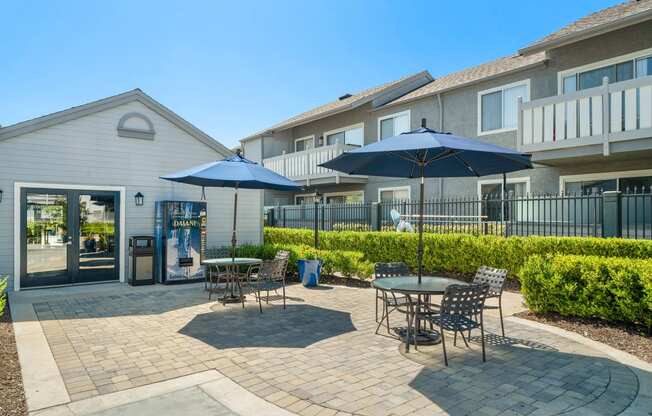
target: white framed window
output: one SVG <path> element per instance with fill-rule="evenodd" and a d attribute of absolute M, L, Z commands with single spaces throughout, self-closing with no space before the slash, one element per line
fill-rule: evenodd
<path fill-rule="evenodd" d="M 317 198 L 315 193 L 310 193 L 312 194 L 298 194 L 294 196 L 294 199 L 295 205 L 309 204 L 313 204 Z"/>
<path fill-rule="evenodd" d="M 409 109 L 401 112 L 381 117 L 379 117 L 377 122 L 378 140 L 379 140 L 398 135 L 402 133 L 410 131 L 411 121 L 411 113 Z"/>
<path fill-rule="evenodd" d="M 488 196 L 502 195 L 503 180 L 501 179 L 492 179 L 478 180 L 477 185 L 477 195 L 480 200 Z M 507 178 L 507 193 L 517 197 L 523 197 L 530 193 L 530 177 L 525 177 Z"/>
<path fill-rule="evenodd" d="M 396 201 L 411 200 L 411 186 L 400 186 L 396 187 L 378 188 L 378 202 L 391 202 Z"/>
<path fill-rule="evenodd" d="M 508 131 L 516 130 L 518 126 L 518 99 L 522 98 L 523 102 L 529 101 L 530 97 L 530 79 L 525 80 L 478 92 L 478 113 L 477 117 L 478 123 L 478 135 L 490 134 Z"/>
<path fill-rule="evenodd" d="M 324 200 L 326 204 L 347 203 L 360 203 L 364 202 L 364 191 L 350 191 L 346 192 L 342 192 L 324 193 Z"/>
<path fill-rule="evenodd" d="M 565 70 L 558 73 L 558 88 L 559 94 L 563 94 L 600 86 L 604 77 L 608 77 L 610 83 L 623 81 L 652 75 L 652 48 L 632 53 Z"/>
<path fill-rule="evenodd" d="M 333 145 L 338 143 L 356 146 L 364 146 L 364 123 L 359 123 L 354 125 L 349 126 L 325 132 L 323 135 L 325 141 L 325 145 Z"/>
<path fill-rule="evenodd" d="M 302 138 L 295 139 L 294 143 L 295 145 L 295 152 L 298 152 L 311 149 L 315 147 L 315 137 L 316 136 L 312 135 L 311 136 L 307 136 Z"/>
<path fill-rule="evenodd" d="M 585 194 L 592 194 L 601 193 L 605 191 L 639 192 L 652 190 L 652 169 L 639 170 L 608 172 L 574 175 L 566 175 L 560 176 L 560 191 L 564 193 Z"/>

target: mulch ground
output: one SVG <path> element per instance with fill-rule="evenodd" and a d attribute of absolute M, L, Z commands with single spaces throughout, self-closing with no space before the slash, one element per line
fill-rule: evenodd
<path fill-rule="evenodd" d="M 652 363 L 652 334 L 646 332 L 645 328 L 629 324 L 604 322 L 598 319 L 586 318 L 565 317 L 555 313 L 536 314 L 530 310 L 514 315 L 518 317 L 535 321 L 554 326 L 577 333 L 588 338 L 608 345 L 615 348 L 629 353 L 649 363 Z"/>
<path fill-rule="evenodd" d="M 9 306 L 7 303 L 4 313 L 0 318 L 0 416 L 22 416 L 27 415 L 27 410 L 23 388 L 21 372 L 17 353 L 11 317 L 9 310 Z"/>

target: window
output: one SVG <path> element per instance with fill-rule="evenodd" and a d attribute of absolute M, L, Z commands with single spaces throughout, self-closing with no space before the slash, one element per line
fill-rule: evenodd
<path fill-rule="evenodd" d="M 330 131 L 323 134 L 326 139 L 326 145 L 333 145 L 338 143 L 356 146 L 364 146 L 364 125 L 363 123 L 347 127 L 337 130 Z"/>
<path fill-rule="evenodd" d="M 500 221 L 503 217 L 503 205 L 501 201 L 503 186 L 502 180 L 486 180 L 478 181 L 478 195 L 483 202 L 481 204 L 481 215 L 486 216 L 488 221 Z M 508 180 L 506 187 L 507 198 L 516 198 L 526 196 L 529 191 L 530 182 L 528 178 L 513 178 Z M 506 217 L 507 221 L 512 218 L 512 213 L 509 206 L 507 206 Z"/>
<path fill-rule="evenodd" d="M 314 136 L 303 137 L 305 138 L 296 139 L 295 142 L 295 152 L 298 152 L 311 149 L 314 148 Z"/>
<path fill-rule="evenodd" d="M 518 99 L 522 97 L 523 101 L 529 101 L 529 80 L 524 83 L 514 84 L 485 91 L 479 93 L 479 129 L 478 134 L 517 129 L 518 120 Z"/>
<path fill-rule="evenodd" d="M 384 188 L 380 188 L 378 191 L 378 198 L 379 202 L 390 202 L 408 200 L 410 199 L 410 186 L 402 186 L 404 187 Z"/>
<path fill-rule="evenodd" d="M 313 194 L 308 194 L 310 195 L 295 195 L 295 204 L 297 205 L 308 204 L 312 204 L 315 202 L 316 198 L 317 197 Z"/>
<path fill-rule="evenodd" d="M 564 188 L 565 192 L 573 194 L 600 194 L 606 191 L 620 191 L 626 193 L 635 193 L 648 192 L 652 190 L 652 176 L 639 176 L 641 172 L 603 174 L 594 176 L 588 175 L 575 179 L 564 179 Z"/>
<path fill-rule="evenodd" d="M 410 111 L 409 110 L 378 118 L 378 136 L 379 140 L 398 135 L 402 133 L 410 131 Z"/>
<path fill-rule="evenodd" d="M 652 50 L 648 49 L 631 54 L 590 64 L 585 66 L 565 71 L 559 74 L 560 80 L 560 90 L 564 93 L 572 92 L 600 86 L 604 77 L 608 78 L 610 83 L 623 81 L 646 76 L 652 75 Z"/>
<path fill-rule="evenodd" d="M 362 203 L 364 200 L 364 191 L 353 191 L 355 192 L 337 193 L 329 194 L 325 194 L 325 200 L 327 204 L 353 203 Z"/>

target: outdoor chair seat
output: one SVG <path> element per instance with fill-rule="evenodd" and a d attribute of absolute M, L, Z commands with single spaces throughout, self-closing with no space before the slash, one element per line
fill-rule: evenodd
<path fill-rule="evenodd" d="M 393 307 L 407 306 L 409 304 L 409 300 L 404 296 L 388 296 L 386 301 L 388 306 Z"/>
<path fill-rule="evenodd" d="M 438 325 L 444 329 L 451 331 L 465 331 L 477 328 L 481 325 L 476 321 L 469 318 L 461 315 L 437 314 L 433 314 L 430 318 L 433 324 Z"/>

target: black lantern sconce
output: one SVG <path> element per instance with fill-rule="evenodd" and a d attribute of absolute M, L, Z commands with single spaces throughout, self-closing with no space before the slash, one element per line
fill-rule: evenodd
<path fill-rule="evenodd" d="M 0 189 L 0 204 L 2 201 L 3 191 Z"/>
<path fill-rule="evenodd" d="M 135 205 L 138 206 L 143 206 L 144 202 L 144 195 L 140 192 L 139 192 L 135 194 Z"/>

